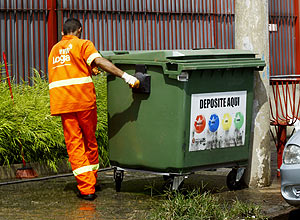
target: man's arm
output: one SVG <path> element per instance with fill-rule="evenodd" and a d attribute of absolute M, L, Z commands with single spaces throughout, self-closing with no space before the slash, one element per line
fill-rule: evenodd
<path fill-rule="evenodd" d="M 98 57 L 94 59 L 91 65 L 92 69 L 96 68 L 95 67 L 95 66 L 100 68 L 106 72 L 121 78 L 132 87 L 137 88 L 139 87 L 139 80 L 133 76 L 130 75 L 123 71 L 117 67 L 112 63 L 108 60 L 102 57 Z"/>
<path fill-rule="evenodd" d="M 93 64 L 100 68 L 106 72 L 107 72 L 113 75 L 117 76 L 121 78 L 124 72 L 118 68 L 108 60 L 102 57 L 96 57 L 92 63 L 92 67 L 93 65 Z"/>

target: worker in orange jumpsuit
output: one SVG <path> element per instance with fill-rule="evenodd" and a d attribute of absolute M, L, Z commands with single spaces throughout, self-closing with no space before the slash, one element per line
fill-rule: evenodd
<path fill-rule="evenodd" d="M 79 194 L 80 199 L 93 200 L 97 197 L 95 193 L 95 187 L 99 165 L 98 156 L 98 148 L 95 134 L 97 123 L 97 113 L 95 88 L 91 76 L 99 73 L 98 67 L 105 71 L 123 79 L 131 87 L 135 88 L 139 86 L 139 81 L 135 77 L 124 72 L 100 55 L 91 41 L 80 39 L 82 28 L 80 21 L 76 19 L 69 19 L 63 24 L 62 40 L 54 45 L 49 55 L 48 62 L 50 102 L 51 115 L 61 116 L 66 146 L 73 172 L 78 184 Z"/>

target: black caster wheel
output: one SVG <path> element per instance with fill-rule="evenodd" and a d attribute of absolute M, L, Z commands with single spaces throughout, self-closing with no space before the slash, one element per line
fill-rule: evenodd
<path fill-rule="evenodd" d="M 123 170 L 119 170 L 115 169 L 114 171 L 114 175 L 115 185 L 116 192 L 120 192 L 121 190 L 121 184 L 123 180 L 124 175 L 124 171 Z"/>
<path fill-rule="evenodd" d="M 238 170 L 237 168 L 234 168 L 228 173 L 226 181 L 227 186 L 230 191 L 238 190 L 242 189 L 243 181 L 242 183 L 242 178 L 239 178 L 239 180 L 237 180 Z"/>

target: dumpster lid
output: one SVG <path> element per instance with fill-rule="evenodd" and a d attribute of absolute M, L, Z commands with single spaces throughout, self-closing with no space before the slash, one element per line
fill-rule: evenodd
<path fill-rule="evenodd" d="M 183 71 L 206 69 L 220 69 L 243 68 L 253 68 L 258 70 L 262 70 L 266 64 L 261 58 L 255 58 L 256 54 L 250 51 L 231 49 L 203 49 L 199 50 L 176 50 L 130 51 L 104 51 L 99 53 L 103 56 L 115 64 L 134 64 L 157 65 L 162 66 L 165 74 L 172 74 L 179 75 Z"/>

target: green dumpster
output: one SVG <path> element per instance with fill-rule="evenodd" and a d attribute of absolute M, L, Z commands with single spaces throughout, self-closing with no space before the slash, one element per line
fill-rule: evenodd
<path fill-rule="evenodd" d="M 241 167 L 246 165 L 249 157 L 249 148 L 252 113 L 254 70 L 262 70 L 265 65 L 264 61 L 255 57 L 254 53 L 248 51 L 207 49 L 209 50 L 143 51 L 136 51 L 102 52 L 102 56 L 108 59 L 122 70 L 130 74 L 142 76 L 142 88 L 131 90 L 122 80 L 111 75 L 108 76 L 108 114 L 109 156 L 111 165 L 121 169 L 115 170 L 115 178 L 118 190 L 124 175 L 117 170 L 130 169 L 176 175 L 180 176 L 198 170 L 223 167 Z M 232 185 L 235 185 L 237 171 L 231 172 Z"/>

